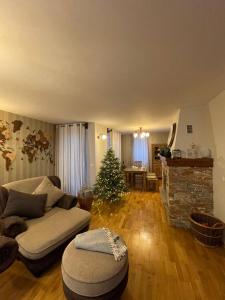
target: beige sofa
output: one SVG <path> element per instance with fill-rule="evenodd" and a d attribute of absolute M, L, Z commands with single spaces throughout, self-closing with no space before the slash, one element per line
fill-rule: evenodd
<path fill-rule="evenodd" d="M 31 272 L 35 275 L 39 275 L 57 259 L 62 255 L 64 249 L 71 239 L 78 233 L 88 229 L 90 218 L 90 213 L 77 207 L 74 207 L 74 198 L 72 197 L 65 196 L 57 202 L 57 204 L 50 211 L 46 212 L 44 216 L 39 218 L 26 220 L 26 223 L 28 227 L 28 230 L 16 236 L 16 240 L 19 246 L 18 254 L 18 258 L 22 260 Z M 0 187 L 0 214 L 2 213 L 7 200 L 7 192 L 10 188 L 21 192 L 32 193 L 45 177 L 35 177 L 6 184 Z M 60 188 L 61 184 L 59 178 L 55 176 L 50 176 L 49 178 L 53 183 L 55 185 Z"/>

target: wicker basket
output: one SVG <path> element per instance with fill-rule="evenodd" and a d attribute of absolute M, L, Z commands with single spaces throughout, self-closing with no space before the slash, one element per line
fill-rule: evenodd
<path fill-rule="evenodd" d="M 225 226 L 225 224 L 220 220 L 210 215 L 209 215 L 202 213 L 193 213 L 190 215 L 190 219 L 191 227 L 192 231 L 198 241 L 206 246 L 211 247 L 217 247 L 222 245 L 223 243 L 223 234 Z"/>
<path fill-rule="evenodd" d="M 93 197 L 93 193 L 91 189 L 87 188 L 83 188 L 78 195 L 78 200 L 80 207 L 80 208 L 85 210 L 90 211 L 92 207 Z"/>

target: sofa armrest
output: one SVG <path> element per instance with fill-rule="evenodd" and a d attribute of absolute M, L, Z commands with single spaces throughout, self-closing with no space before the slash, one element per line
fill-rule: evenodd
<path fill-rule="evenodd" d="M 75 206 L 76 206 L 77 202 L 77 197 L 67 194 L 66 194 L 61 198 L 60 198 L 58 202 L 57 201 L 56 206 L 64 209 L 68 209 L 67 210 Z"/>
<path fill-rule="evenodd" d="M 4 218 L 0 219 L 0 226 L 1 234 L 8 237 L 13 238 L 14 238 L 19 234 L 27 230 L 27 226 L 23 218 L 21 218 L 17 216 L 11 216 Z"/>
<path fill-rule="evenodd" d="M 8 193 L 7 189 L 2 186 L 0 186 L 0 215 L 2 215 L 6 206 L 7 201 L 8 197 Z"/>
<path fill-rule="evenodd" d="M 0 273 L 7 269 L 14 261 L 16 258 L 18 250 L 18 244 L 15 240 L 4 236 L 0 236 Z"/>

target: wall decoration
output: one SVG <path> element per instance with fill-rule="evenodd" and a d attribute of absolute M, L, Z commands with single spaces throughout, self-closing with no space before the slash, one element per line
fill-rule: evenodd
<path fill-rule="evenodd" d="M 193 129 L 192 125 L 187 125 L 187 133 L 190 133 L 188 134 L 193 133 Z"/>
<path fill-rule="evenodd" d="M 170 142 L 168 143 L 168 147 L 171 148 L 174 142 L 175 136 L 176 136 L 177 124 L 175 123 L 173 123 L 172 128 L 172 132 Z"/>
<path fill-rule="evenodd" d="M 14 133 L 20 130 L 22 125 L 23 125 L 23 122 L 20 120 L 15 120 L 12 122 L 13 126 L 13 131 Z"/>
<path fill-rule="evenodd" d="M 11 139 L 12 139 L 12 132 L 10 127 L 10 123 L 6 121 L 0 120 L 0 151 L 2 155 L 2 157 L 5 161 L 5 165 L 7 172 L 16 156 L 15 150 L 11 147 L 9 146 L 7 142 Z"/>
<path fill-rule="evenodd" d="M 0 185 L 12 180 L 17 180 L 30 177 L 45 175 L 54 175 L 54 151 L 55 125 L 28 118 L 1 111 L 0 112 Z"/>
<path fill-rule="evenodd" d="M 45 134 L 42 130 L 33 130 L 31 134 L 29 131 L 23 140 L 23 145 L 21 150 L 23 154 L 27 156 L 30 163 L 41 158 L 43 160 L 47 158 L 53 165 L 53 156 L 52 147 L 48 139 Z M 16 152 L 14 148 L 10 146 L 6 143 L 12 139 L 16 139 L 17 143 L 20 140 L 13 135 L 18 131 L 20 131 L 23 124 L 23 122 L 19 120 L 15 120 L 12 122 L 13 128 L 9 122 L 0 119 L 0 152 L 2 153 L 2 157 L 5 161 L 6 170 L 9 171 L 12 164 L 16 157 Z"/>
<path fill-rule="evenodd" d="M 34 160 L 40 159 L 40 156 L 43 161 L 45 158 L 49 158 L 50 163 L 53 163 L 53 155 L 51 145 L 48 139 L 45 135 L 42 130 L 33 130 L 33 132 L 28 134 L 23 140 L 23 144 L 22 153 L 28 156 L 28 159 L 31 164 Z"/>

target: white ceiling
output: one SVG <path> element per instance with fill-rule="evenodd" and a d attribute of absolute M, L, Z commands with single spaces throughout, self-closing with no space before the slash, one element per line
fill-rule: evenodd
<path fill-rule="evenodd" d="M 93 121 L 123 130 L 131 130 L 143 125 L 145 129 L 160 129 L 169 127 L 178 108 L 184 105 L 207 102 L 225 88 L 225 0 L 219 0 L 151 0 L 47 0 L 16 0 L 10 1 L 0 0 L 0 109 L 6 110 L 52 122 Z"/>

